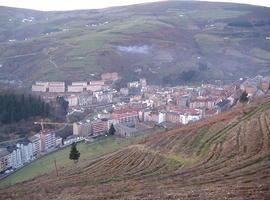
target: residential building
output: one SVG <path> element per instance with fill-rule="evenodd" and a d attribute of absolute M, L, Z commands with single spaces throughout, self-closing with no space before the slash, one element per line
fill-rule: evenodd
<path fill-rule="evenodd" d="M 231 101 L 227 99 L 225 100 L 223 100 L 219 102 L 216 104 L 216 109 L 217 107 L 218 113 L 220 113 L 226 111 L 231 107 Z"/>
<path fill-rule="evenodd" d="M 96 120 L 91 122 L 91 131 L 92 135 L 97 136 L 97 135 L 101 135 L 105 134 L 108 130 L 108 120 L 106 119 L 102 119 L 100 120 Z"/>
<path fill-rule="evenodd" d="M 45 152 L 55 147 L 56 142 L 55 137 L 55 132 L 51 131 L 44 131 L 46 132 L 42 132 L 40 133 L 41 147 L 41 152 Z"/>
<path fill-rule="evenodd" d="M 65 92 L 65 83 L 63 82 L 49 82 L 48 84 L 49 92 L 57 93 L 61 93 Z"/>
<path fill-rule="evenodd" d="M 202 108 L 209 109 L 213 109 L 215 106 L 215 100 L 211 98 L 199 97 L 197 98 L 191 99 L 189 103 L 189 107 L 195 109 Z"/>
<path fill-rule="evenodd" d="M 86 91 L 92 91 L 93 92 L 97 91 L 102 90 L 104 86 L 102 85 L 95 84 L 97 85 L 93 84 L 89 84 L 91 85 L 88 85 L 86 89 L 88 90 Z"/>
<path fill-rule="evenodd" d="M 141 87 L 146 87 L 147 86 L 147 82 L 145 78 L 142 78 L 139 80 Z"/>
<path fill-rule="evenodd" d="M 63 144 L 63 138 L 58 136 L 55 138 L 55 146 L 57 147 L 61 147 Z"/>
<path fill-rule="evenodd" d="M 29 162 L 34 159 L 33 150 L 33 144 L 28 140 L 23 140 L 25 141 L 21 141 L 21 142 L 16 144 L 17 148 L 20 149 L 21 155 L 21 162 L 24 164 L 28 162 Z"/>
<path fill-rule="evenodd" d="M 118 74 L 119 73 L 114 72 L 112 73 L 103 73 L 101 76 L 102 80 L 108 80 L 115 81 L 119 79 Z"/>
<path fill-rule="evenodd" d="M 12 167 L 11 162 L 11 155 L 9 151 L 5 148 L 0 148 L 0 173 L 2 173 L 11 168 Z"/>
<path fill-rule="evenodd" d="M 136 128 L 125 126 L 127 125 L 121 124 L 118 124 L 114 125 L 116 132 L 115 134 L 123 137 L 129 137 L 136 136 L 136 133 L 138 133 L 138 130 Z"/>
<path fill-rule="evenodd" d="M 16 169 L 22 166 L 23 166 L 23 164 L 21 158 L 21 149 L 19 148 L 15 145 L 7 147 L 7 150 L 10 152 L 11 156 L 11 165 L 12 169 Z"/>
<path fill-rule="evenodd" d="M 81 82 L 72 82 L 72 86 L 81 86 L 85 88 L 86 88 L 88 84 L 85 80 L 85 82 L 83 81 Z"/>
<path fill-rule="evenodd" d="M 129 88 L 139 87 L 140 85 L 141 84 L 137 81 L 133 81 L 135 82 L 129 82 L 127 85 L 128 89 Z"/>
<path fill-rule="evenodd" d="M 69 106 L 69 107 L 73 107 L 77 106 L 79 102 L 79 98 L 75 95 L 71 95 L 67 97 L 66 98 L 67 102 L 68 100 Z"/>
<path fill-rule="evenodd" d="M 89 122 L 75 122 L 77 123 L 73 123 L 73 135 L 80 136 L 88 136 L 91 132 L 91 123 Z"/>
<path fill-rule="evenodd" d="M 127 96 L 129 93 L 129 89 L 127 88 L 121 88 L 120 90 L 120 94 L 125 95 L 123 96 Z"/>
<path fill-rule="evenodd" d="M 93 97 L 92 94 L 87 93 L 83 93 L 78 96 L 78 101 L 80 102 L 78 102 L 80 106 L 88 106 L 92 105 L 93 101 Z"/>
<path fill-rule="evenodd" d="M 41 149 L 41 145 L 40 134 L 35 134 L 35 135 L 29 138 L 28 138 L 31 143 L 33 144 L 33 155 L 34 157 L 38 157 L 40 155 Z"/>
<path fill-rule="evenodd" d="M 202 117 L 202 110 L 196 109 L 187 109 L 175 108 L 177 107 L 169 109 L 169 110 L 166 114 L 166 121 L 168 122 L 175 123 L 188 124 L 188 123 L 196 121 L 201 119 Z"/>
<path fill-rule="evenodd" d="M 111 116 L 111 120 L 113 124 L 122 123 L 130 124 L 134 124 L 138 121 L 139 117 L 138 110 L 129 108 L 125 109 L 115 110 L 114 111 Z"/>
<path fill-rule="evenodd" d="M 32 92 L 46 92 L 47 91 L 47 87 L 43 85 L 32 85 Z"/>
<path fill-rule="evenodd" d="M 69 85 L 68 88 L 68 92 L 72 93 L 76 93 L 83 92 L 86 88 L 88 86 L 80 85 Z"/>

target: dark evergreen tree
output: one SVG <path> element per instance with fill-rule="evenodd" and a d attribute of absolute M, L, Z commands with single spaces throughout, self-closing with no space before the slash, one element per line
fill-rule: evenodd
<path fill-rule="evenodd" d="M 56 100 L 57 102 L 60 106 L 62 111 L 61 111 L 63 115 L 66 115 L 68 111 L 68 107 L 69 103 L 63 98 L 65 97 L 59 96 L 58 96 Z"/>
<path fill-rule="evenodd" d="M 0 97 L 0 122 L 4 124 L 7 124 L 17 122 L 23 119 L 26 120 L 30 117 L 37 116 L 48 117 L 49 115 L 50 105 L 44 102 L 43 102 L 41 98 L 36 98 L 30 95 L 29 96 L 14 94 L 1 94 Z"/>
<path fill-rule="evenodd" d="M 109 135 L 114 135 L 116 131 L 113 124 L 111 124 L 109 130 Z"/>
<path fill-rule="evenodd" d="M 241 95 L 239 101 L 242 103 L 244 103 L 248 101 L 248 95 L 246 91 L 244 91 Z"/>
<path fill-rule="evenodd" d="M 71 147 L 71 150 L 69 155 L 69 159 L 70 159 L 74 161 L 74 163 L 77 163 L 79 159 L 80 155 L 80 152 L 77 150 L 76 143 L 73 143 Z"/>

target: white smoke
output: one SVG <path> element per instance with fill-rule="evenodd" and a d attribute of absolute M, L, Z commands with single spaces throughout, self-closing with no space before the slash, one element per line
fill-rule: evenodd
<path fill-rule="evenodd" d="M 149 46 L 145 45 L 141 46 L 119 46 L 117 47 L 119 51 L 130 53 L 146 54 L 149 53 Z"/>

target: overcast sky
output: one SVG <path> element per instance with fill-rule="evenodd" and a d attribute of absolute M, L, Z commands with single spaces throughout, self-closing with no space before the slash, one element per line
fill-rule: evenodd
<path fill-rule="evenodd" d="M 115 6 L 126 5 L 134 4 L 139 3 L 150 2 L 159 1 L 157 0 L 0 0 L 0 5 L 3 6 L 17 7 L 24 8 L 34 9 L 47 11 L 50 10 L 68 10 L 83 9 L 102 8 Z M 210 1 L 214 1 L 233 2 L 244 3 L 258 5 L 266 6 L 270 7 L 270 0 L 207 0 Z"/>

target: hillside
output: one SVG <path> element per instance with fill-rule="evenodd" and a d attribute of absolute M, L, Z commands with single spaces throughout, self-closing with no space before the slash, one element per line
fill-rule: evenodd
<path fill-rule="evenodd" d="M 0 7 L 0 81 L 10 80 L 22 81 L 28 85 L 37 80 L 88 80 L 99 76 L 101 72 L 114 71 L 119 72 L 126 79 L 130 80 L 144 76 L 152 83 L 161 84 L 175 84 L 205 80 L 210 82 L 219 79 L 227 81 L 236 79 L 245 76 L 253 76 L 259 74 L 269 74 L 270 50 L 269 40 L 270 24 L 270 8 L 233 4 L 198 2 L 169 1 L 163 2 L 112 8 L 97 10 L 89 10 L 62 12 L 46 12 Z"/>
<path fill-rule="evenodd" d="M 194 123 L 172 131 L 151 135 L 137 143 L 97 159 L 83 162 L 72 168 L 66 168 L 62 170 L 60 176 L 56 178 L 55 173 L 47 175 L 1 190 L 0 195 L 3 199 L 67 199 L 71 200 L 84 199 L 208 199 L 269 199 L 270 194 L 270 99 L 269 97 L 257 101 L 244 107 L 239 106 L 230 111 L 215 117 Z"/>

